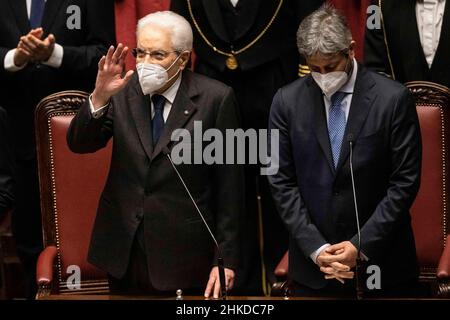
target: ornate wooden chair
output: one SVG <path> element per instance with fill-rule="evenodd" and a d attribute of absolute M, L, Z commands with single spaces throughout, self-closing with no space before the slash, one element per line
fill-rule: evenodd
<path fill-rule="evenodd" d="M 70 151 L 66 142 L 66 134 L 70 123 L 80 106 L 87 98 L 87 93 L 76 91 L 66 91 L 51 95 L 41 101 L 36 110 L 36 131 L 43 226 L 44 242 L 44 249 L 39 258 L 37 266 L 37 282 L 39 287 L 37 298 L 41 298 L 47 295 L 88 294 L 100 294 L 109 292 L 106 274 L 91 265 L 86 261 L 91 232 L 96 213 L 99 198 L 104 185 L 109 168 L 112 142 L 104 149 L 92 154 L 84 155 L 75 154 Z"/>

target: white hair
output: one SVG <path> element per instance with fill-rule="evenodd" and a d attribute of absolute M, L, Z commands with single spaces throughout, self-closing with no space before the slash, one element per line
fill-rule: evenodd
<path fill-rule="evenodd" d="M 138 21 L 136 34 L 139 36 L 139 32 L 146 26 L 151 24 L 168 30 L 171 32 L 171 38 L 173 49 L 180 52 L 185 51 L 191 51 L 193 46 L 193 34 L 192 29 L 188 21 L 183 17 L 171 11 L 160 11 L 149 14 Z"/>

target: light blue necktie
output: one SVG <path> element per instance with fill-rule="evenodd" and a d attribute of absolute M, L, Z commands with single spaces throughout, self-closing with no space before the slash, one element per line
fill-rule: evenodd
<path fill-rule="evenodd" d="M 336 92 L 331 98 L 331 106 L 329 111 L 328 130 L 331 146 L 333 159 L 335 168 L 337 167 L 339 159 L 341 148 L 346 126 L 346 116 L 344 111 L 342 107 L 342 102 L 345 97 L 348 93 L 340 92 Z"/>
<path fill-rule="evenodd" d="M 41 27 L 45 6 L 45 0 L 32 0 L 30 16 L 30 25 L 32 29 L 36 28 Z"/>

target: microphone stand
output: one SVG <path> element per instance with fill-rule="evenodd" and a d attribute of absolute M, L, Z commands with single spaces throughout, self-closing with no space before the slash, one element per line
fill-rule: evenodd
<path fill-rule="evenodd" d="M 352 185 L 354 202 L 358 236 L 358 243 L 356 263 L 356 294 L 357 300 L 362 300 L 364 297 L 364 291 L 362 286 L 361 271 L 362 267 L 361 254 L 361 233 L 359 219 L 358 207 L 357 203 L 355 183 L 354 179 L 353 166 L 353 139 L 352 135 L 349 135 L 350 153 L 350 169 Z"/>
<path fill-rule="evenodd" d="M 221 295 L 221 299 L 226 300 L 227 298 L 227 292 L 225 278 L 224 263 L 220 248 L 218 243 L 216 239 L 204 217 L 196 203 L 182 177 L 172 160 L 170 154 L 169 150 L 165 147 L 164 153 L 167 157 L 176 173 L 183 185 L 187 193 L 195 207 L 203 222 L 211 236 L 216 246 L 217 250 L 218 261 L 217 262 L 219 274 L 220 291 Z"/>

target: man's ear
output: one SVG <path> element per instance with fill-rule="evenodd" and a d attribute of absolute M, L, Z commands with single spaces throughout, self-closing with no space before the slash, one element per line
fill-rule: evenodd
<path fill-rule="evenodd" d="M 189 63 L 190 57 L 190 51 L 185 51 L 180 54 L 180 61 L 181 61 L 180 65 L 180 69 L 183 70 L 185 69 L 187 64 Z"/>
<path fill-rule="evenodd" d="M 349 47 L 349 52 L 348 50 L 349 56 L 352 59 L 356 58 L 355 57 L 355 47 L 356 43 L 353 39 Z"/>

